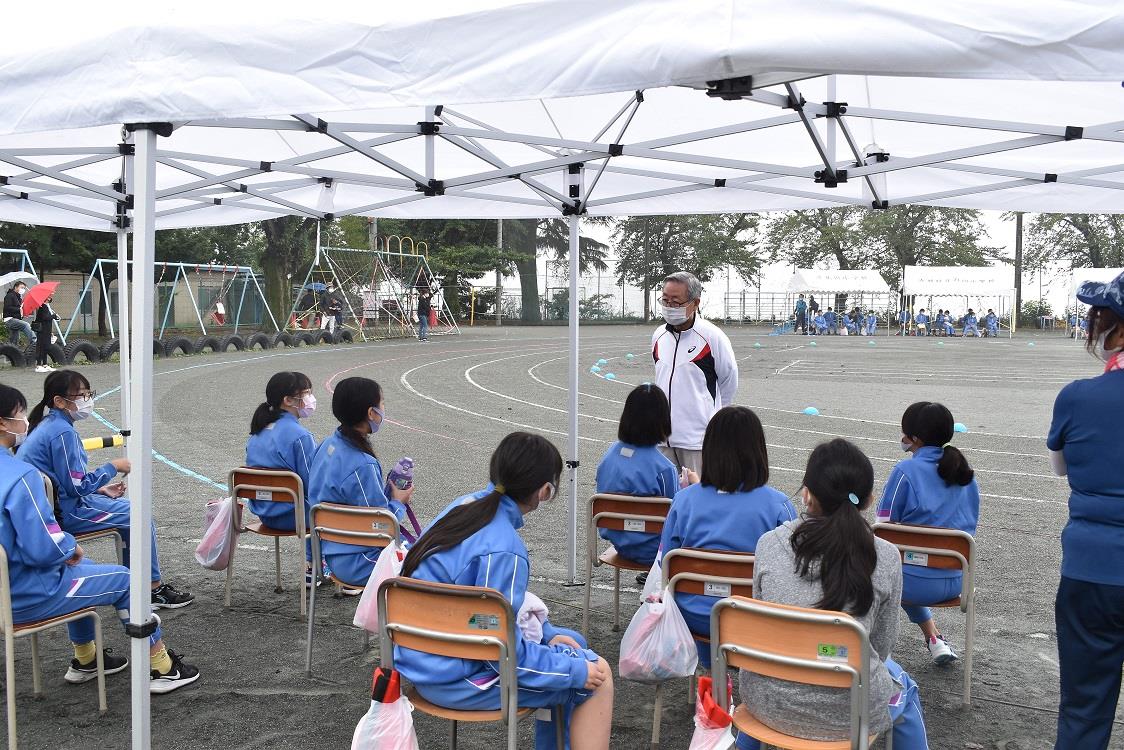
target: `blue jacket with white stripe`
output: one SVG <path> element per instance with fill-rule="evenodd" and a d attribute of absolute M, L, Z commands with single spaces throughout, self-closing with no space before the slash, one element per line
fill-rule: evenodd
<path fill-rule="evenodd" d="M 30 433 L 16 453 L 18 458 L 29 463 L 50 477 L 57 491 L 59 506 L 64 515 L 69 515 L 84 497 L 92 495 L 113 480 L 117 472 L 111 463 L 107 463 L 91 471 L 87 471 L 89 459 L 69 412 L 52 408 L 40 423 Z"/>
<path fill-rule="evenodd" d="M 55 518 L 38 469 L 0 448 L 0 544 L 7 553 L 12 606 L 16 621 L 20 621 L 19 612 L 63 596 L 73 580 L 65 561 L 72 557 L 77 546 L 73 536 L 61 530 Z"/>
<path fill-rule="evenodd" d="M 294 472 L 301 478 L 307 499 L 310 488 L 311 461 L 316 451 L 316 443 L 311 433 L 301 425 L 296 417 L 284 411 L 280 418 L 266 426 L 262 431 L 249 437 L 246 447 L 246 464 L 251 467 L 285 469 Z M 291 510 L 282 504 L 250 500 L 250 510 L 264 520 L 282 515 L 292 516 Z"/>
<path fill-rule="evenodd" d="M 488 524 L 458 544 L 430 555 L 414 570 L 413 578 L 434 582 L 494 588 L 511 603 L 513 612 L 518 613 L 527 592 L 530 571 L 529 554 L 518 532 L 524 522 L 523 515 L 513 499 L 503 496 L 496 514 Z M 516 678 L 520 689 L 551 691 L 583 688 L 588 675 L 587 661 L 574 658 L 546 645 L 526 641 L 516 627 Z M 462 684 L 484 690 L 499 682 L 497 664 L 427 654 L 395 645 L 394 650 L 395 667 L 414 684 L 425 686 Z M 442 511 L 437 520 L 457 506 L 483 498 L 495 488 L 490 483 L 484 490 L 459 498 Z M 543 642 L 548 644 L 557 632 L 549 622 L 543 623 Z"/>
<path fill-rule="evenodd" d="M 596 487 L 598 493 L 614 493 L 648 497 L 660 497 L 673 498 L 678 489 L 678 478 L 675 465 L 654 446 L 636 446 L 617 441 L 613 443 L 605 453 L 596 471 Z M 598 529 L 599 536 L 612 543 L 619 553 L 628 559 L 649 565 L 653 562 L 658 551 L 660 534 L 608 529 Z"/>

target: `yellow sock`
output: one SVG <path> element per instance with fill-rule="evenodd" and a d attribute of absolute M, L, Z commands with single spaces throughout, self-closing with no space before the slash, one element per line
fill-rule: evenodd
<path fill-rule="evenodd" d="M 96 659 L 96 645 L 94 641 L 80 644 L 76 643 L 72 644 L 73 646 L 75 657 L 80 664 L 88 664 Z"/>
<path fill-rule="evenodd" d="M 165 646 L 161 645 L 160 649 L 155 653 L 151 654 L 151 668 L 162 674 L 166 674 L 170 672 L 172 668 L 172 663 Z"/>

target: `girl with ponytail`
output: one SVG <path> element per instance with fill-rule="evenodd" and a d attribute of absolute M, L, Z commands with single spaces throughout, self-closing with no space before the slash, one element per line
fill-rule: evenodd
<path fill-rule="evenodd" d="M 979 517 L 980 496 L 974 473 L 962 452 L 953 445 L 954 419 L 950 411 L 940 403 L 918 402 L 907 407 L 902 417 L 902 449 L 913 457 L 898 463 L 887 478 L 877 512 L 878 520 L 905 524 L 956 529 L 975 535 Z M 959 657 L 940 634 L 928 606 L 955 598 L 961 594 L 962 572 L 918 566 L 905 566 L 902 601 L 909 620 L 920 627 L 932 659 L 938 666 L 954 662 Z"/>
<path fill-rule="evenodd" d="M 890 658 L 898 633 L 898 609 L 901 600 L 902 574 L 900 557 L 894 545 L 875 537 L 863 513 L 872 503 L 874 476 L 871 462 L 854 444 L 840 438 L 818 445 L 809 456 L 801 491 L 806 510 L 799 520 L 789 521 L 762 536 L 757 543 L 754 577 L 754 599 L 788 605 L 845 612 L 865 626 L 871 645 L 869 705 L 871 735 L 892 730 L 894 750 L 927 750 L 927 743 L 916 683 Z M 757 719 L 780 732 L 807 739 L 823 741 L 845 740 L 850 736 L 850 698 L 848 690 L 804 685 L 742 672 L 740 679 L 741 700 Z M 744 734 L 738 739 L 737 748 L 757 750 L 761 745 Z"/>
<path fill-rule="evenodd" d="M 494 588 L 509 600 L 515 613 L 523 607 L 530 575 L 528 550 L 518 533 L 525 516 L 555 497 L 563 466 L 558 449 L 542 436 L 517 431 L 505 437 L 490 458 L 488 485 L 483 490 L 455 499 L 424 532 L 405 557 L 401 575 L 433 582 Z M 517 629 L 516 667 L 519 707 L 538 708 L 563 705 L 569 738 L 567 745 L 575 750 L 607 750 L 612 716 L 613 686 L 611 670 L 605 660 L 587 649 L 581 635 L 543 621 L 541 638 L 529 639 Z M 499 684 L 494 664 L 433 655 L 394 646 L 394 665 L 431 703 L 466 710 L 497 710 L 500 706 Z M 536 726 L 536 748 L 554 748 L 555 730 L 550 721 L 539 721 Z"/>
<path fill-rule="evenodd" d="M 304 373 L 284 371 L 274 374 L 267 383 L 265 401 L 258 406 L 252 418 L 249 437 L 246 447 L 246 466 L 287 470 L 295 473 L 301 478 L 304 489 L 308 492 L 312 457 L 317 449 L 313 435 L 298 421 L 312 416 L 317 406 L 310 379 Z M 250 501 L 249 506 L 267 528 L 288 531 L 296 530 L 294 511 L 283 503 Z M 307 502 L 304 511 L 307 520 Z"/>
<path fill-rule="evenodd" d="M 384 478 L 381 466 L 370 444 L 370 437 L 386 424 L 382 389 L 376 381 L 363 377 L 350 377 L 339 381 L 333 394 L 332 411 L 340 426 L 317 449 L 312 459 L 306 497 L 310 506 L 322 502 L 388 509 L 401 521 L 406 517 L 406 506 L 412 498 L 414 486 L 404 491 L 391 485 L 391 497 L 384 493 Z M 322 545 L 326 565 L 334 576 L 350 586 L 363 586 L 371 575 L 379 550 L 327 540 Z M 345 588 L 343 593 L 351 595 L 359 594 L 361 589 Z"/>

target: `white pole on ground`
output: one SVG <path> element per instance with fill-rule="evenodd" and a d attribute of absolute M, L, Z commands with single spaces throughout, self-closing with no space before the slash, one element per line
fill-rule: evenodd
<path fill-rule="evenodd" d="M 569 424 L 568 457 L 569 477 L 568 528 L 568 548 L 567 567 L 570 583 L 577 583 L 578 483 L 579 452 L 578 429 L 579 349 L 579 312 L 578 295 L 580 218 L 576 214 L 569 217 L 569 268 L 570 278 L 569 307 Z"/>
<path fill-rule="evenodd" d="M 132 501 L 131 527 L 136 531 L 130 539 L 130 576 L 129 625 L 133 633 L 153 620 L 151 612 L 151 556 L 149 528 L 152 522 L 151 502 L 152 496 L 153 366 L 155 203 L 155 171 L 156 133 L 147 127 L 135 130 L 133 255 L 134 265 L 132 320 L 128 330 L 131 334 L 133 356 L 130 361 L 131 410 L 139 417 L 133 425 L 128 447 L 128 456 L 131 463 L 130 494 Z M 150 663 L 148 637 L 131 637 L 132 750 L 148 750 L 150 746 Z"/>

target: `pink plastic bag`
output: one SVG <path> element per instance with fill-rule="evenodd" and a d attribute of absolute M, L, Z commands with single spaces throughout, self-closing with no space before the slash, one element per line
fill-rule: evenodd
<path fill-rule="evenodd" d="M 395 541 L 381 551 L 361 596 L 353 620 L 353 624 L 372 633 L 377 633 L 379 628 L 377 588 L 386 580 L 398 576 L 402 568 L 405 552 Z"/>
<path fill-rule="evenodd" d="M 352 739 L 351 750 L 420 750 L 412 721 L 413 706 L 404 695 L 392 702 L 386 704 L 373 699 L 367 713 L 362 717 L 357 725 Z"/>
<path fill-rule="evenodd" d="M 670 591 L 665 589 L 663 593 L 663 601 L 644 602 L 633 617 L 622 639 L 620 650 L 619 673 L 622 678 L 642 682 L 661 682 L 669 679 L 687 677 L 694 674 L 697 666 L 698 656 L 693 637 Z"/>
<path fill-rule="evenodd" d="M 233 540 L 230 534 L 230 527 L 233 499 L 228 497 L 219 501 L 208 504 L 207 515 L 210 520 L 205 533 L 195 551 L 195 558 L 203 567 L 212 570 L 224 570 L 228 567 Z"/>
<path fill-rule="evenodd" d="M 734 747 L 736 738 L 731 726 L 732 720 L 731 715 L 717 705 L 713 695 L 712 678 L 704 675 L 699 681 L 694 720 L 695 728 L 688 750 L 727 750 Z M 728 679 L 727 686 L 727 695 L 731 695 L 732 685 Z"/>

